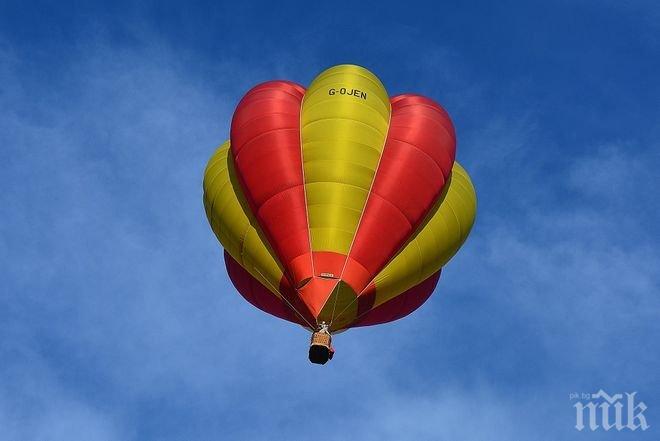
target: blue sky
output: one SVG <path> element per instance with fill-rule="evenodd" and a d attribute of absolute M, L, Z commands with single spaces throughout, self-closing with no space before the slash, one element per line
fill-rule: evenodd
<path fill-rule="evenodd" d="M 296 440 L 322 433 L 325 440 L 625 440 L 660 440 L 660 276 L 658 172 L 660 165 L 660 9 L 655 2 L 577 1 L 549 2 L 395 2 L 359 6 L 329 1 L 320 6 L 289 3 L 101 4 L 3 2 L 0 6 L 0 207 L 0 440 Z M 471 237 L 446 270 L 433 298 L 412 316 L 393 324 L 350 331 L 336 337 L 337 357 L 323 368 L 306 361 L 307 334 L 301 329 L 258 312 L 236 295 L 223 269 L 222 253 L 207 224 L 201 201 L 202 173 L 210 153 L 227 137 L 232 110 L 246 89 L 259 82 L 280 77 L 306 84 L 324 68 L 346 62 L 364 65 L 379 76 L 391 94 L 415 92 L 435 98 L 451 113 L 457 129 L 459 159 L 472 175 L 479 198 L 479 214 Z M 611 393 L 638 391 L 650 428 L 644 432 L 577 432 L 571 392 L 596 392 L 600 387 Z"/>

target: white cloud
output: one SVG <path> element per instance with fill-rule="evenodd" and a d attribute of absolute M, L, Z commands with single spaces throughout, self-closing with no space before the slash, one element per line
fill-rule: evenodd
<path fill-rule="evenodd" d="M 205 67 L 208 77 L 188 65 L 187 56 L 156 45 L 137 50 L 113 48 L 94 40 L 68 68 L 72 78 L 54 84 L 42 97 L 21 74 L 21 59 L 0 56 L 0 80 L 5 86 L 0 103 L 7 110 L 0 121 L 6 161 L 0 181 L 7 190 L 0 197 L 6 215 L 0 227 L 0 248 L 7 291 L 1 294 L 0 345 L 2 352 L 0 423 L 15 439 L 138 439 L 138 426 L 150 425 L 161 437 L 195 433 L 195 424 L 248 440 L 272 432 L 291 436 L 327 430 L 329 422 L 346 431 L 327 435 L 341 440 L 346 433 L 366 439 L 493 439 L 492 428 L 498 427 L 500 439 L 543 439 L 538 427 L 548 425 L 547 439 L 572 428 L 566 394 L 590 381 L 651 374 L 657 363 L 649 341 L 635 336 L 657 336 L 658 253 L 654 243 L 636 240 L 648 232 L 634 223 L 621 223 L 619 210 L 636 205 L 629 197 L 651 174 L 652 161 L 629 154 L 625 144 L 605 147 L 548 177 L 543 170 L 553 149 L 537 150 L 543 137 L 533 111 L 487 118 L 460 134 L 459 158 L 473 175 L 481 203 L 474 234 L 444 273 L 435 297 L 409 319 L 390 325 L 337 335 L 337 359 L 323 369 L 306 362 L 307 335 L 302 330 L 270 318 L 241 301 L 224 274 L 220 251 L 206 223 L 201 202 L 201 177 L 208 155 L 227 135 L 232 106 L 247 87 L 271 74 L 233 59 Z M 298 63 L 278 63 L 283 54 L 271 54 L 279 76 L 296 79 Z M 480 106 L 479 87 L 474 87 L 458 113 Z M 444 74 L 419 81 L 461 83 L 446 67 Z M 157 432 L 176 416 L 185 420 L 177 432 Z M 552 204 L 574 194 L 587 200 L 584 204 Z M 453 57 L 439 50 L 428 67 Z M 652 380 L 642 378 L 635 383 L 648 389 Z M 630 366 L 629 356 L 636 356 L 641 364 Z M 614 350 L 623 358 L 610 360 Z"/>

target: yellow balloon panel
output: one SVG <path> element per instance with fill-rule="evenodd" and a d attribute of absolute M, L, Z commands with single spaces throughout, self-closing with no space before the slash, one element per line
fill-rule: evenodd
<path fill-rule="evenodd" d="M 476 195 L 468 173 L 455 161 L 449 183 L 425 220 L 411 239 L 397 255 L 375 278 L 376 294 L 375 307 L 393 298 L 425 280 L 445 265 L 458 250 L 466 239 L 474 222 L 476 211 Z"/>
<path fill-rule="evenodd" d="M 347 255 L 356 230 L 383 150 L 388 129 L 391 110 L 387 92 L 377 77 L 366 69 L 353 65 L 339 65 L 326 70 L 315 79 L 305 93 L 301 113 L 301 138 L 310 235 L 313 251 L 331 251 Z"/>
<path fill-rule="evenodd" d="M 204 204 L 208 220 L 216 236 L 224 248 L 231 256 L 235 260 L 263 285 L 280 298 L 278 290 L 283 273 L 282 269 L 271 250 L 256 228 L 257 223 L 250 212 L 234 173 L 231 155 L 229 155 L 229 142 L 226 142 L 218 148 L 209 161 L 204 176 Z"/>

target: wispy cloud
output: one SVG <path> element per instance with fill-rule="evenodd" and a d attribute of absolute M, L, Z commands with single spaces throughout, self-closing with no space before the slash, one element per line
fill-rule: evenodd
<path fill-rule="evenodd" d="M 485 90 L 492 86 L 465 65 L 456 51 L 437 46 L 423 62 L 397 66 L 415 79 L 408 90 L 439 91 L 459 126 L 459 159 L 471 172 L 477 188 L 480 209 L 473 235 L 445 271 L 435 296 L 408 320 L 337 335 L 338 357 L 323 370 L 306 362 L 306 332 L 256 312 L 235 293 L 224 272 L 220 250 L 207 226 L 201 202 L 201 178 L 208 155 L 226 138 L 234 103 L 251 84 L 275 76 L 304 81 L 327 61 L 312 44 L 265 54 L 260 63 L 228 57 L 196 67 L 195 57 L 165 44 L 154 35 L 143 34 L 136 46 L 113 45 L 103 35 L 81 45 L 53 77 L 35 71 L 20 50 L 5 42 L 0 63 L 0 134 L 2 145 L 0 256 L 2 291 L 0 295 L 0 425 L 7 439 L 209 439 L 222 435 L 232 439 L 294 439 L 334 427 L 327 439 L 569 439 L 575 435 L 568 394 L 576 389 L 639 390 L 649 406 L 649 420 L 657 419 L 658 359 L 652 348 L 659 336 L 657 205 L 651 188 L 659 158 L 638 139 L 588 145 L 571 157 L 544 122 L 537 101 L 495 112 Z M 378 53 L 410 47 L 415 38 L 382 41 Z M 392 80 L 393 93 L 403 85 Z"/>

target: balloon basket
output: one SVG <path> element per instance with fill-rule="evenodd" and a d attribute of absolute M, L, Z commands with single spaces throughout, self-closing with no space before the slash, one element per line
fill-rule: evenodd
<path fill-rule="evenodd" d="M 332 358 L 334 352 L 331 346 L 331 336 L 328 332 L 319 331 L 312 334 L 309 352 L 309 360 L 315 364 L 324 364 Z"/>

